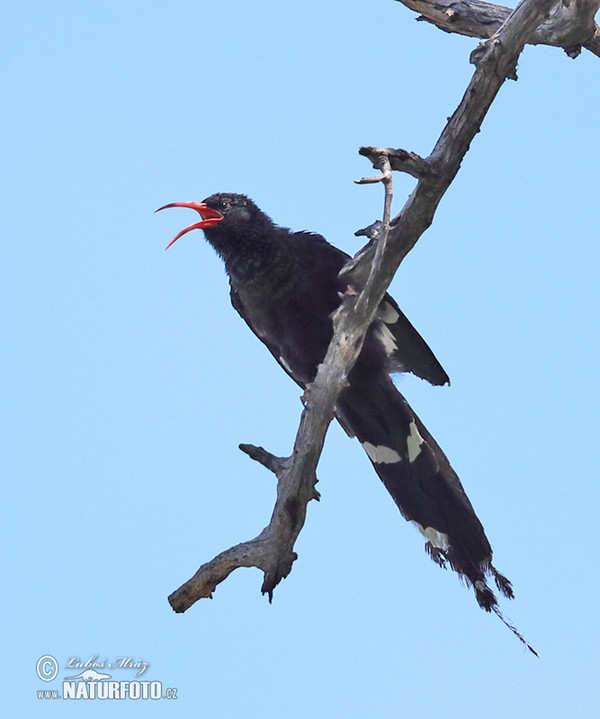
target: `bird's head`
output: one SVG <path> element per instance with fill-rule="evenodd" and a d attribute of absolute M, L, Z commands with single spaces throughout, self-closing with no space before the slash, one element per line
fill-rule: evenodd
<path fill-rule="evenodd" d="M 175 241 L 188 232 L 195 229 L 202 229 L 206 231 L 207 239 L 212 242 L 219 235 L 229 235 L 233 237 L 238 234 L 243 235 L 263 224 L 265 220 L 269 221 L 257 206 L 246 195 L 230 193 L 215 193 L 201 202 L 178 202 L 165 205 L 158 210 L 175 207 L 182 207 L 196 210 L 201 215 L 202 220 L 187 227 L 177 234 L 165 249 L 169 248 Z"/>

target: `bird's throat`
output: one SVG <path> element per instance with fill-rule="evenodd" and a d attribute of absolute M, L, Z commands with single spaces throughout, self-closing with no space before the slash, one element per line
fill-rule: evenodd
<path fill-rule="evenodd" d="M 272 281 L 277 282 L 277 275 L 284 273 L 287 263 L 284 248 L 279 242 L 274 242 L 264 235 L 255 235 L 251 236 L 247 234 L 219 233 L 216 228 L 205 232 L 207 239 L 214 249 L 224 262 L 226 271 L 234 284 L 238 286 L 255 284 L 270 285 Z"/>

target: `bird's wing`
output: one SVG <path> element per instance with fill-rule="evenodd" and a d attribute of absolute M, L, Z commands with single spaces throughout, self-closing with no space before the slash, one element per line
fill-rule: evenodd
<path fill-rule="evenodd" d="M 387 356 L 387 368 L 389 373 L 409 372 L 435 385 L 449 384 L 449 377 L 424 339 L 410 322 L 390 295 L 386 294 L 379 306 L 374 324 L 375 333 L 383 345 Z M 319 265 L 330 267 L 331 273 L 339 273 L 347 262 L 351 259 L 349 255 L 328 242 L 320 235 L 314 233 L 298 232 L 293 235 L 296 240 L 306 243 L 306 257 L 319 257 Z M 338 290 L 342 293 L 346 290 L 346 283 L 340 280 Z M 303 271 L 308 275 L 312 270 L 306 266 Z"/>
<path fill-rule="evenodd" d="M 389 373 L 400 372 L 410 372 L 434 385 L 444 385 L 450 382 L 449 377 L 425 341 L 403 313 L 395 301 L 390 295 L 386 294 L 377 311 L 377 319 L 374 325 L 375 333 L 383 345 L 388 357 L 388 369 Z"/>
<path fill-rule="evenodd" d="M 323 358 L 332 330 L 329 317 L 339 304 L 346 289 L 346 283 L 336 277 L 349 258 L 347 254 L 327 242 L 322 236 L 312 233 L 300 232 L 290 235 L 294 252 L 289 253 L 296 264 L 287 289 L 274 304 L 262 297 L 249 297 L 231 283 L 231 303 L 252 330 L 263 342 L 286 372 L 303 387 L 314 378 L 318 364 Z M 385 354 L 385 365 L 388 373 L 409 372 L 435 385 L 449 384 L 449 377 L 426 342 L 403 313 L 394 299 L 387 293 L 379 306 L 376 318 L 368 334 L 378 340 Z M 316 353 L 315 346 L 321 348 Z"/>
<path fill-rule="evenodd" d="M 299 385 L 304 389 L 310 380 L 310 378 L 303 376 L 288 363 L 285 359 L 285 350 L 277 341 L 277 335 L 269 331 L 268 327 L 262 326 L 252 318 L 251 314 L 245 306 L 240 292 L 232 286 L 230 290 L 230 294 L 231 304 L 252 331 L 264 344 L 284 371 Z"/>

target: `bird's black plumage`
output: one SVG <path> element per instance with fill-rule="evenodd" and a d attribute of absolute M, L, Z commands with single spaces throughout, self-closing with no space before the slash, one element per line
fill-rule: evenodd
<path fill-rule="evenodd" d="M 496 598 L 487 580 L 492 577 L 503 596 L 513 597 L 511 583 L 492 566 L 492 548 L 460 482 L 442 450 L 392 382 L 390 372 L 410 372 L 438 386 L 448 382 L 448 377 L 433 353 L 390 296 L 386 295 L 366 336 L 363 348 L 337 403 L 336 416 L 347 432 L 359 439 L 384 484 L 406 519 L 412 521 L 427 539 L 426 548 L 437 564 L 450 566 L 473 587 L 480 607 L 498 612 Z M 347 285 L 337 276 L 349 257 L 317 234 L 291 231 L 276 225 L 245 195 L 217 193 L 200 203 L 174 203 L 199 210 L 205 219 L 188 229 L 203 228 L 208 241 L 224 261 L 230 280 L 232 305 L 291 377 L 304 389 L 312 382 L 332 336 L 331 314 L 339 304 Z"/>

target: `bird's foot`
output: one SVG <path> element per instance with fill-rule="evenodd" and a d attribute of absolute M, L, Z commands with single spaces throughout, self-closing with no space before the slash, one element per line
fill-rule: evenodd
<path fill-rule="evenodd" d="M 312 388 L 312 383 L 308 383 L 303 393 L 300 397 L 302 404 L 306 407 L 307 405 L 310 401 L 310 396 Z"/>

